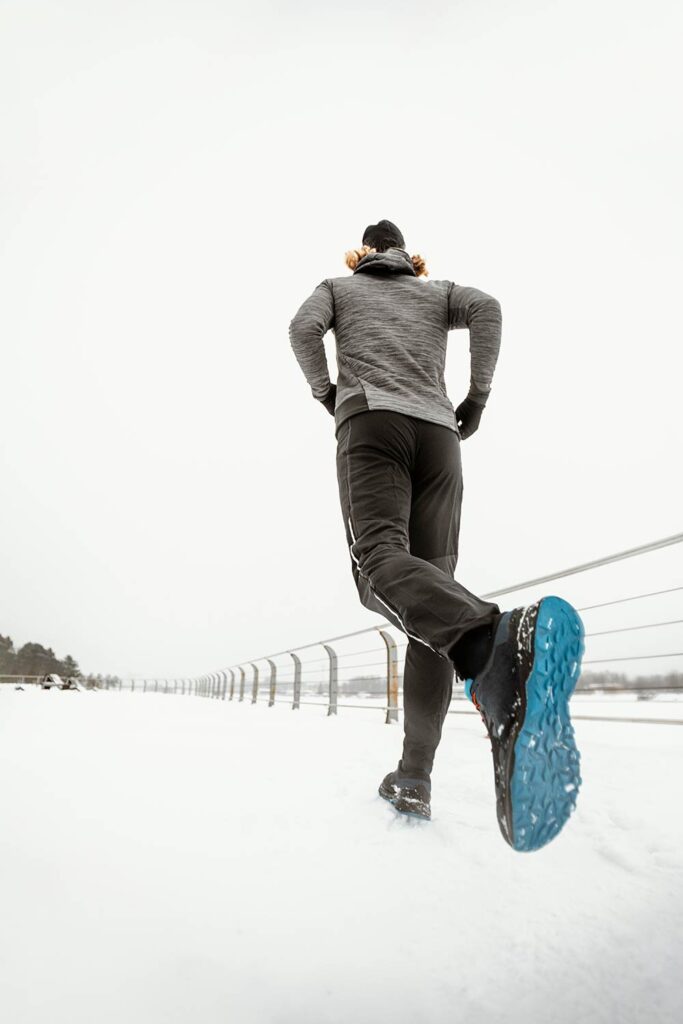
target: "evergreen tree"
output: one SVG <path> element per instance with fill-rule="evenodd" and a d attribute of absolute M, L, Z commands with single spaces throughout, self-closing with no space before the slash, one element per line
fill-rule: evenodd
<path fill-rule="evenodd" d="M 62 669 L 60 673 L 64 678 L 79 678 L 81 674 L 78 664 L 69 654 L 61 661 Z"/>
<path fill-rule="evenodd" d="M 57 660 L 51 648 L 45 648 L 39 643 L 26 643 L 16 653 L 16 673 L 28 676 L 40 676 L 56 671 Z"/>
<path fill-rule="evenodd" d="M 4 674 L 11 675 L 16 674 L 16 654 L 11 636 L 6 637 L 0 634 L 0 675 Z"/>

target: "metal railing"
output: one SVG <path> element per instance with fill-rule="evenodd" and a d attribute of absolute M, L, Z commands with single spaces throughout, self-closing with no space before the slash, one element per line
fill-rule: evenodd
<path fill-rule="evenodd" d="M 132 678 L 121 682 L 119 687 L 138 692 L 157 692 L 199 696 L 220 700 L 256 703 L 264 697 L 269 707 L 277 703 L 288 703 L 294 711 L 305 705 L 319 706 L 326 710 L 328 716 L 337 714 L 339 708 L 369 708 L 384 712 L 386 723 L 398 722 L 400 662 L 408 641 L 403 633 L 397 640 L 392 631 L 401 632 L 391 622 L 381 622 L 372 626 L 279 651 L 192 678 Z M 645 554 L 683 542 L 683 533 L 675 535 L 502 588 L 483 595 L 489 600 Z M 682 584 L 578 606 L 581 613 L 683 592 Z M 683 618 L 669 617 L 662 621 L 651 621 L 585 632 L 587 638 L 614 635 L 683 625 Z M 683 657 L 683 633 L 675 651 L 590 658 L 583 661 L 583 666 L 668 658 Z M 352 682 L 356 693 L 363 679 L 371 681 L 376 691 L 381 684 L 384 703 L 346 703 L 342 698 Z M 340 650 L 347 642 L 370 636 L 377 638 L 379 645 L 366 644 L 360 649 Z M 311 657 L 318 649 L 319 656 Z"/>
<path fill-rule="evenodd" d="M 26 684 L 34 686 L 39 684 L 43 677 L 42 675 L 14 674 L 0 674 L 0 685 L 7 685 L 22 686 Z"/>

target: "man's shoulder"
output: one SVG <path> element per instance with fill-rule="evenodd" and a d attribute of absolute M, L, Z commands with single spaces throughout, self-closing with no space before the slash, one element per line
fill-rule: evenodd
<path fill-rule="evenodd" d="M 452 286 L 453 282 L 446 279 L 431 280 L 400 274 L 393 274 L 389 275 L 382 275 L 382 280 L 396 283 L 414 285 L 421 288 L 429 288 L 435 291 L 446 291 Z M 378 275 L 360 274 L 351 274 L 327 277 L 321 282 L 332 288 L 365 287 L 369 281 L 377 280 Z"/>

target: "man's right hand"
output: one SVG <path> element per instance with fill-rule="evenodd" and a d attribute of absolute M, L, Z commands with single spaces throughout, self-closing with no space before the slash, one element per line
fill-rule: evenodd
<path fill-rule="evenodd" d="M 468 395 L 460 404 L 455 411 L 455 419 L 460 432 L 461 439 L 463 440 L 469 437 L 478 429 L 482 415 L 484 410 L 485 404 Z"/>

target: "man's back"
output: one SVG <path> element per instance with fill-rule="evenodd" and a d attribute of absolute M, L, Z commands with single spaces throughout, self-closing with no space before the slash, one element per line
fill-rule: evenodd
<path fill-rule="evenodd" d="M 444 376 L 448 331 L 459 326 L 471 328 L 472 384 L 481 394 L 488 394 L 500 344 L 501 316 L 499 302 L 478 289 L 461 287 L 447 280 L 425 281 L 417 276 L 410 257 L 404 249 L 390 248 L 385 253 L 373 252 L 361 259 L 351 275 L 324 279 L 297 312 L 290 325 L 290 342 L 316 398 L 323 399 L 330 385 L 322 338 L 329 328 L 335 333 L 338 373 L 335 412 L 335 431 L 350 414 L 369 409 L 388 409 L 425 419 L 457 430 L 454 408 L 446 392 Z"/>

